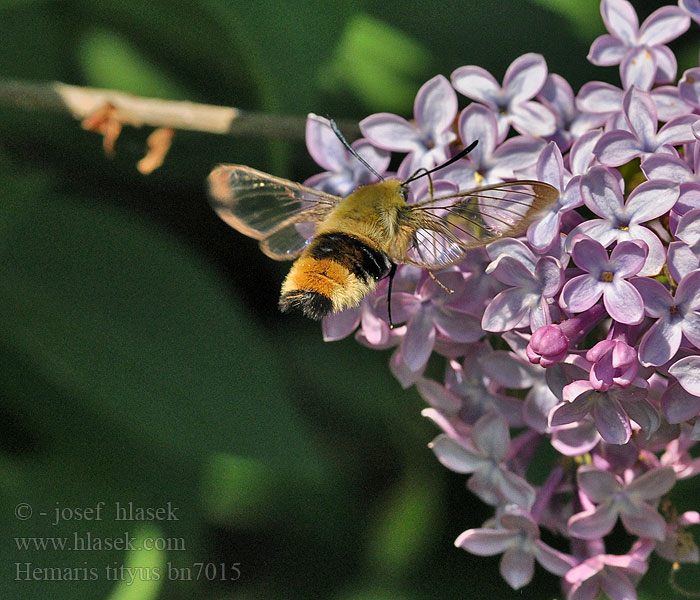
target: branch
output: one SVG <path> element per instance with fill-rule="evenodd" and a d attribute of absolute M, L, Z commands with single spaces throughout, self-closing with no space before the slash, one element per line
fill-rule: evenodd
<path fill-rule="evenodd" d="M 8 106 L 28 110 L 69 114 L 74 118 L 82 121 L 108 106 L 113 107 L 120 123 L 137 127 L 144 126 L 161 127 L 226 135 L 293 140 L 304 140 L 306 118 L 298 116 L 285 116 L 244 111 L 236 108 L 150 98 L 144 98 L 118 91 L 76 86 L 55 82 L 34 82 L 0 79 L 0 106 Z M 356 123 L 341 122 L 340 126 L 350 138 L 356 136 L 360 132 Z"/>

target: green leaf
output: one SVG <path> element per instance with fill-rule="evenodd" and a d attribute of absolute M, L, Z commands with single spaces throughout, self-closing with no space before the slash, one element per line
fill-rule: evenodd
<path fill-rule="evenodd" d="M 359 14 L 348 20 L 331 60 L 320 73 L 319 82 L 328 92 L 339 86 L 346 87 L 354 92 L 370 110 L 388 110 L 400 113 L 410 113 L 413 103 L 413 98 L 431 62 L 430 55 L 424 47 L 399 30 L 367 15 Z"/>
<path fill-rule="evenodd" d="M 600 14 L 600 3 L 596 0 L 530 0 L 533 2 L 551 10 L 551 11 L 559 14 L 571 23 L 571 32 L 584 42 L 591 42 L 597 36 L 605 32 Z"/>
<path fill-rule="evenodd" d="M 378 573 L 380 581 L 387 577 L 399 577 L 419 564 L 422 556 L 429 555 L 432 547 L 432 540 L 438 519 L 441 487 L 436 477 L 428 476 L 429 471 L 415 469 L 408 473 L 400 484 L 391 491 L 379 514 L 375 516 L 375 527 L 370 541 L 367 563 L 369 569 Z"/>

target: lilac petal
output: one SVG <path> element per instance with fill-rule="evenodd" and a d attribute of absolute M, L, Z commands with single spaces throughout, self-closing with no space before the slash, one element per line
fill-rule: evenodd
<path fill-rule="evenodd" d="M 634 493 L 635 498 L 648 501 L 656 500 L 671 490 L 676 482 L 675 469 L 671 466 L 666 466 L 653 469 L 635 478 L 627 487 L 627 491 Z"/>
<path fill-rule="evenodd" d="M 696 312 L 687 313 L 681 324 L 681 329 L 685 337 L 696 347 L 700 347 L 700 315 Z"/>
<path fill-rule="evenodd" d="M 529 226 L 527 233 L 527 237 L 528 241 L 533 247 L 539 251 L 547 251 L 555 242 L 559 234 L 560 219 L 560 215 L 558 211 L 552 211 L 545 214 L 545 216 Z"/>
<path fill-rule="evenodd" d="M 656 143 L 673 146 L 688 143 L 694 142 L 695 138 L 693 134 L 692 126 L 697 119 L 697 115 L 684 115 L 675 118 L 661 127 L 656 137 Z"/>
<path fill-rule="evenodd" d="M 473 439 L 475 446 L 496 462 L 500 462 L 507 454 L 510 443 L 510 438 L 507 424 L 497 413 L 489 411 L 476 422 L 473 432 Z"/>
<path fill-rule="evenodd" d="M 700 67 L 696 67 L 685 71 L 678 87 L 681 97 L 686 101 L 694 106 L 700 106 Z"/>
<path fill-rule="evenodd" d="M 656 106 L 659 120 L 665 122 L 669 121 L 676 117 L 688 114 L 693 111 L 693 107 L 682 98 L 678 88 L 674 86 L 660 86 L 652 90 L 651 94 Z M 661 61 L 657 53 L 657 63 L 658 65 Z M 661 67 L 657 67 L 657 74 Z"/>
<path fill-rule="evenodd" d="M 645 503 L 637 503 L 634 507 L 634 511 L 624 513 L 620 515 L 621 520 L 626 530 L 630 533 L 642 537 L 655 539 L 661 541 L 666 537 L 666 524 L 664 520 L 658 513 L 658 512 Z"/>
<path fill-rule="evenodd" d="M 481 556 L 490 556 L 502 553 L 510 548 L 513 544 L 518 534 L 514 531 L 499 529 L 470 529 L 463 532 L 455 541 L 455 546 L 459 547 L 468 551 L 473 554 Z"/>
<path fill-rule="evenodd" d="M 691 246 L 695 246 L 700 240 L 700 209 L 694 209 L 685 213 L 679 222 L 675 233 L 675 237 L 680 240 Z"/>
<path fill-rule="evenodd" d="M 435 339 L 435 329 L 431 311 L 421 309 L 409 320 L 406 334 L 401 345 L 404 361 L 411 370 L 416 371 L 426 364 L 434 347 Z"/>
<path fill-rule="evenodd" d="M 540 540 L 535 540 L 535 557 L 538 563 L 549 572 L 562 577 L 576 564 L 576 560 L 571 556 L 552 548 Z"/>
<path fill-rule="evenodd" d="M 461 407 L 461 401 L 452 393 L 443 386 L 432 380 L 423 378 L 418 381 L 416 386 L 422 398 L 431 406 L 448 415 L 454 416 L 458 413 Z"/>
<path fill-rule="evenodd" d="M 533 283 L 533 274 L 527 266 L 515 258 L 507 255 L 502 255 L 492 264 L 493 268 L 486 271 L 501 282 L 508 286 L 530 287 Z"/>
<path fill-rule="evenodd" d="M 678 380 L 679 383 L 687 392 L 696 396 L 700 396 L 700 357 L 696 356 L 689 356 L 678 361 L 669 368 L 669 373 Z"/>
<path fill-rule="evenodd" d="M 623 88 L 628 89 L 634 87 L 644 90 L 649 90 L 654 82 L 655 75 L 657 71 L 657 64 L 655 54 L 651 53 L 646 47 L 640 46 L 626 53 L 620 65 L 620 74 Z"/>
<path fill-rule="evenodd" d="M 648 248 L 646 243 L 642 241 L 632 240 L 619 242 L 611 252 L 610 262 L 614 264 L 616 275 L 623 278 L 631 277 L 639 272 L 643 266 L 648 253 Z"/>
<path fill-rule="evenodd" d="M 645 303 L 645 311 L 647 315 L 657 318 L 668 314 L 669 309 L 674 303 L 674 299 L 664 285 L 655 279 L 645 278 L 635 278 L 633 282 L 635 286 L 641 294 Z"/>
<path fill-rule="evenodd" d="M 603 293 L 603 287 L 598 280 L 590 275 L 584 275 L 575 277 L 566 283 L 562 290 L 560 298 L 560 304 L 567 310 L 576 313 L 582 312 L 593 306 L 600 298 Z"/>
<path fill-rule="evenodd" d="M 594 389 L 588 380 L 578 379 L 568 384 L 564 384 L 561 392 L 561 396 L 564 401 L 572 402 L 581 398 L 587 393 L 586 397 L 590 397 L 593 390 Z M 585 372 L 580 374 L 584 376 Z"/>
<path fill-rule="evenodd" d="M 574 241 L 572 253 L 572 257 L 577 266 L 590 273 L 596 275 L 602 270 L 602 266 L 608 263 L 608 257 L 607 253 L 601 244 L 595 240 L 585 237 Z"/>
<path fill-rule="evenodd" d="M 494 468 L 487 470 L 485 469 L 476 471 L 469 479 L 467 483 L 467 488 L 486 504 L 497 506 L 503 503 L 504 499 L 501 493 L 499 485 L 500 483 L 500 470 Z"/>
<path fill-rule="evenodd" d="M 537 180 L 546 182 L 552 185 L 559 190 L 564 189 L 564 165 L 559 148 L 554 142 L 550 142 L 545 147 L 537 161 Z"/>
<path fill-rule="evenodd" d="M 700 413 L 700 398 L 687 392 L 682 386 L 676 383 L 672 383 L 664 393 L 661 399 L 661 404 L 664 415 L 669 423 L 674 424 L 682 423 L 696 416 Z"/>
<path fill-rule="evenodd" d="M 668 246 L 667 261 L 669 272 L 675 281 L 682 280 L 686 275 L 695 270 L 700 269 L 700 260 L 684 242 L 673 242 Z"/>
<path fill-rule="evenodd" d="M 459 115 L 458 128 L 462 141 L 467 144 L 474 140 L 479 140 L 478 144 L 470 153 L 470 160 L 479 165 L 483 165 L 496 147 L 500 140 L 495 116 L 492 110 L 480 104 L 472 103 Z"/>
<path fill-rule="evenodd" d="M 594 154 L 601 163 L 607 166 L 616 167 L 626 163 L 638 156 L 644 151 L 640 143 L 635 135 L 627 131 L 621 130 L 617 130 L 604 134 L 598 141 L 594 149 Z"/>
<path fill-rule="evenodd" d="M 609 472 L 590 466 L 585 465 L 578 468 L 576 475 L 578 484 L 592 501 L 597 504 L 603 502 L 616 493 L 622 490 L 622 485 L 616 476 Z"/>
<path fill-rule="evenodd" d="M 535 491 L 525 479 L 516 474 L 509 471 L 500 471 L 501 477 L 499 484 L 499 490 L 503 500 L 514 504 L 524 509 L 529 510 L 533 505 L 535 498 Z"/>
<path fill-rule="evenodd" d="M 360 308 L 352 308 L 347 310 L 327 316 L 323 319 L 322 323 L 323 337 L 324 341 L 336 341 L 344 338 L 351 334 L 358 326 L 360 322 Z"/>
<path fill-rule="evenodd" d="M 551 443 L 554 448 L 564 456 L 579 456 L 591 451 L 600 441 L 600 436 L 592 419 L 587 419 L 575 424 L 558 428 L 553 431 Z"/>
<path fill-rule="evenodd" d="M 652 13 L 644 22 L 639 32 L 639 43 L 654 46 L 660 44 L 664 44 L 678 37 L 688 29 L 690 25 L 690 18 L 680 8 L 673 6 L 665 6 Z"/>
<path fill-rule="evenodd" d="M 601 15 L 608 31 L 625 43 L 629 47 L 635 45 L 639 28 L 638 18 L 634 9 L 630 3 L 624 0 L 603 0 L 601 3 Z"/>
<path fill-rule="evenodd" d="M 700 271 L 696 271 L 689 274 L 681 280 L 676 291 L 675 299 L 677 304 L 681 305 L 686 309 L 697 310 L 700 306 Z"/>
<path fill-rule="evenodd" d="M 508 256 L 512 257 L 522 264 L 526 265 L 531 272 L 533 272 L 537 261 L 537 257 L 533 253 L 522 241 L 511 238 L 504 238 L 491 243 L 486 247 L 486 251 L 489 257 L 493 262 L 487 267 L 486 272 L 490 274 L 496 266 L 501 257 Z"/>
<path fill-rule="evenodd" d="M 504 554 L 500 562 L 500 573 L 507 583 L 515 590 L 522 588 L 530 582 L 534 574 L 534 559 L 533 555 L 519 548 L 510 548 Z"/>
<path fill-rule="evenodd" d="M 618 38 L 608 34 L 604 34 L 595 39 L 590 48 L 587 58 L 593 64 L 599 66 L 610 66 L 620 64 L 624 56 L 627 51 L 627 47 Z"/>
<path fill-rule="evenodd" d="M 580 421 L 586 417 L 590 410 L 590 402 L 586 399 L 578 399 L 571 402 L 564 402 L 557 405 L 552 409 L 549 415 L 549 426 L 556 427 Z"/>
<path fill-rule="evenodd" d="M 659 84 L 666 84 L 675 82 L 677 71 L 677 62 L 674 53 L 667 47 L 662 45 L 658 45 L 649 49 L 656 62 L 657 68 L 655 78 L 655 82 Z M 658 103 L 657 108 L 658 111 Z"/>
<path fill-rule="evenodd" d="M 481 323 L 482 328 L 486 331 L 497 332 L 507 331 L 516 327 L 529 312 L 529 306 L 525 300 L 530 293 L 520 288 L 510 288 L 496 295 L 495 297 L 489 304 L 484 312 Z"/>
<path fill-rule="evenodd" d="M 649 180 L 660 179 L 668 180 L 680 183 L 688 181 L 692 178 L 692 171 L 688 164 L 680 157 L 668 154 L 655 154 L 646 158 L 641 165 L 642 170 Z"/>
<path fill-rule="evenodd" d="M 598 130 L 588 131 L 579 137 L 572 146 L 569 154 L 570 170 L 573 175 L 584 175 L 589 169 L 594 159 L 593 150 L 602 133 Z"/>
<path fill-rule="evenodd" d="M 338 171 L 344 168 L 347 151 L 331 128 L 328 120 L 313 114 L 309 114 L 306 124 L 306 143 L 309 153 L 317 164 L 329 171 Z"/>
<path fill-rule="evenodd" d="M 650 94 L 635 87 L 633 87 L 628 90 L 623 98 L 623 109 L 628 124 L 637 137 L 645 148 L 654 147 L 658 120 L 655 106 Z"/>
<path fill-rule="evenodd" d="M 556 74 L 549 74 L 542 88 L 539 93 L 538 98 L 565 121 L 572 119 L 575 115 L 574 95 L 570 85 L 564 78 Z"/>
<path fill-rule="evenodd" d="M 440 462 L 447 468 L 455 472 L 465 474 L 471 473 L 480 468 L 485 464 L 484 458 L 470 450 L 467 449 L 445 434 L 440 434 L 429 445 Z"/>
<path fill-rule="evenodd" d="M 631 433 L 631 427 L 629 419 L 618 402 L 608 394 L 604 399 L 600 399 L 594 403 L 592 413 L 597 428 L 602 438 L 607 442 L 613 444 L 625 444 L 629 440 Z"/>
<path fill-rule="evenodd" d="M 493 168 L 492 172 L 503 178 L 510 177 L 515 169 L 519 169 L 526 168 L 534 164 L 546 143 L 543 139 L 530 136 L 521 136 L 507 139 L 493 154 L 493 159 L 497 160 L 497 164 Z"/>
<path fill-rule="evenodd" d="M 455 310 L 440 308 L 434 315 L 435 324 L 441 333 L 456 342 L 465 343 L 470 343 L 479 340 L 483 334 L 479 319 L 467 313 L 460 312 Z"/>
<path fill-rule="evenodd" d="M 641 340 L 639 354 L 640 362 L 645 366 L 659 366 L 664 364 L 670 360 L 677 352 L 681 342 L 682 336 L 682 330 L 678 324 L 673 324 L 666 320 L 659 320 L 650 327 Z"/>
<path fill-rule="evenodd" d="M 590 540 L 603 537 L 611 531 L 617 521 L 618 513 L 611 504 L 602 504 L 595 508 L 575 514 L 569 518 L 567 525 L 568 530 L 571 535 L 577 538 Z"/>
<path fill-rule="evenodd" d="M 649 229 L 643 226 L 637 225 L 630 225 L 627 232 L 620 232 L 618 240 L 627 238 L 631 241 L 643 242 L 646 244 L 648 251 L 647 257 L 643 267 L 638 273 L 639 276 L 652 276 L 658 274 L 665 262 L 665 250 L 663 245 L 655 234 Z"/>
<path fill-rule="evenodd" d="M 560 290 L 563 280 L 563 273 L 559 261 L 553 257 L 549 256 L 545 256 L 538 261 L 535 271 L 535 276 L 541 285 L 541 293 L 544 298 L 551 298 Z"/>
<path fill-rule="evenodd" d="M 456 93 L 445 76 L 437 75 L 422 85 L 417 94 L 414 103 L 414 112 L 417 124 L 421 131 L 433 135 L 442 133 L 451 126 L 457 114 L 458 102 Z"/>
<path fill-rule="evenodd" d="M 457 91 L 470 98 L 487 104 L 494 105 L 498 103 L 500 96 L 501 88 L 497 81 L 489 72 L 482 68 L 477 66 L 464 66 L 457 69 L 452 73 L 451 78 L 452 84 Z"/>
<path fill-rule="evenodd" d="M 679 0 L 679 6 L 689 14 L 696 22 L 700 22 L 700 0 Z"/>
<path fill-rule="evenodd" d="M 548 107 L 533 101 L 526 101 L 512 107 L 510 115 L 512 125 L 519 133 L 537 136 L 545 136 L 552 135 L 556 129 L 556 120 L 554 115 Z"/>
<path fill-rule="evenodd" d="M 576 105 L 579 110 L 588 113 L 600 113 L 605 114 L 619 112 L 622 106 L 623 90 L 607 83 L 601 82 L 587 82 L 581 88 L 576 98 Z"/>
<path fill-rule="evenodd" d="M 379 148 L 402 152 L 412 152 L 422 147 L 419 133 L 413 125 L 401 117 L 388 113 L 378 113 L 365 118 L 359 123 L 360 129 L 364 136 Z"/>
<path fill-rule="evenodd" d="M 662 423 L 658 412 L 646 399 L 640 400 L 631 400 L 629 401 L 620 399 L 629 418 L 639 425 L 643 434 L 649 439 L 653 433 L 657 431 Z"/>
<path fill-rule="evenodd" d="M 547 66 L 543 56 L 535 53 L 528 53 L 514 60 L 508 68 L 505 74 L 503 82 L 503 91 L 510 104 L 518 104 L 535 96 L 543 86 L 547 76 Z"/>
<path fill-rule="evenodd" d="M 647 181 L 640 185 L 631 192 L 625 205 L 625 211 L 630 217 L 629 224 L 637 224 L 654 219 L 668 212 L 676 203 L 680 193 L 679 184 L 663 181 Z"/>
<path fill-rule="evenodd" d="M 610 170 L 602 167 L 594 167 L 585 175 L 581 179 L 581 192 L 586 206 L 599 216 L 609 220 L 616 220 L 618 216 L 623 210 L 623 200 L 622 191 L 615 176 Z"/>
<path fill-rule="evenodd" d="M 604 248 L 613 243 L 620 235 L 619 229 L 609 220 L 595 219 L 591 219 L 580 224 L 573 230 L 572 230 L 567 238 L 566 243 L 571 245 L 575 237 L 580 234 L 585 235 L 600 243 Z"/>
<path fill-rule="evenodd" d="M 601 585 L 603 592 L 612 600 L 636 600 L 638 597 L 635 586 L 625 574 L 617 570 L 615 573 L 603 572 L 602 576 Z"/>

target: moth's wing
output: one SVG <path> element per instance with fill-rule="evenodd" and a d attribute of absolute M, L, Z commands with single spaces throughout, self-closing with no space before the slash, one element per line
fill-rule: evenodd
<path fill-rule="evenodd" d="M 308 243 L 317 226 L 339 202 L 342 198 L 244 166 L 236 165 L 220 165 L 213 170 L 208 179 L 211 204 L 221 219 L 240 232 L 260 241 L 260 247 L 267 256 L 277 260 L 287 260 L 296 258 Z"/>
<path fill-rule="evenodd" d="M 554 204 L 559 197 L 559 192 L 551 185 L 536 181 L 522 180 L 497 184 L 439 197 L 408 205 L 404 224 L 414 231 L 412 240 L 405 252 L 405 256 L 400 257 L 401 262 L 434 269 L 448 266 L 462 260 L 468 249 L 485 245 L 504 237 L 515 237 L 525 232 L 528 226 L 539 218 L 544 210 Z"/>

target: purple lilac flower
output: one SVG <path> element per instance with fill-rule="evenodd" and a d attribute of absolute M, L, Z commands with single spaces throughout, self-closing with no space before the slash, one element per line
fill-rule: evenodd
<path fill-rule="evenodd" d="M 481 325 L 485 331 L 505 331 L 521 326 L 530 326 L 533 330 L 550 322 L 549 302 L 561 288 L 563 276 L 561 265 L 555 258 L 548 256 L 540 258 L 531 272 L 526 265 L 514 258 L 506 255 L 499 258 L 489 272 L 492 276 L 505 285 L 512 286 L 497 295 L 491 302 L 484 312 Z"/>
<path fill-rule="evenodd" d="M 624 241 L 615 246 L 609 258 L 603 246 L 596 241 L 584 235 L 574 241 L 572 257 L 575 262 L 586 274 L 575 277 L 567 282 L 561 292 L 561 305 L 568 311 L 576 313 L 589 309 L 602 297 L 606 309 L 612 318 L 622 323 L 634 324 L 642 322 L 644 314 L 644 307 L 641 295 L 627 279 L 639 273 L 647 256 L 647 248 L 645 242 L 633 241 Z"/>
<path fill-rule="evenodd" d="M 498 129 L 497 115 L 490 108 L 473 103 L 459 115 L 458 126 L 461 140 L 465 146 L 478 139 L 479 144 L 470 152 L 469 156 L 440 171 L 440 177 L 456 182 L 463 191 L 482 186 L 500 182 L 508 178 L 513 178 L 515 170 L 535 163 L 544 143 L 542 139 L 530 136 L 519 136 L 503 141 L 504 135 Z"/>
<path fill-rule="evenodd" d="M 642 296 L 646 315 L 658 320 L 647 331 L 642 338 L 639 349 L 639 360 L 646 366 L 659 366 L 671 360 L 680 347 L 683 336 L 696 346 L 700 348 L 700 314 L 694 311 L 700 307 L 700 270 L 688 274 L 680 281 L 674 298 L 662 284 L 654 279 L 640 278 L 634 281 L 635 286 Z"/>
<path fill-rule="evenodd" d="M 366 118 L 359 125 L 364 136 L 377 147 L 385 150 L 409 153 L 399 169 L 399 177 L 406 178 L 421 167 L 430 168 L 447 160 L 449 144 L 456 139 L 456 134 L 450 129 L 457 114 L 457 96 L 445 77 L 438 75 L 424 84 L 417 93 L 414 106 L 415 125 L 400 117 L 389 113 L 379 113 Z"/>
<path fill-rule="evenodd" d="M 601 9 L 609 34 L 594 41 L 589 58 L 597 65 L 619 65 L 622 88 L 596 81 L 585 82 L 576 96 L 564 77 L 548 73 L 544 57 L 529 53 L 512 62 L 501 85 L 487 71 L 475 66 L 460 67 L 449 80 L 439 75 L 422 86 L 415 100 L 413 122 L 388 114 L 372 115 L 360 123 L 364 137 L 353 146 L 384 175 L 391 160 L 400 165 L 398 179 L 419 167 L 434 167 L 478 139 L 472 154 L 433 174 L 434 194 L 454 193 L 514 179 L 537 179 L 557 188 L 560 198 L 531 223 L 525 235 L 468 251 L 461 262 L 434 273 L 443 287 L 417 266 L 399 265 L 392 286 L 393 329 L 388 320 L 386 279 L 356 308 L 323 319 L 324 339 L 335 340 L 354 333 L 359 344 L 391 351 L 389 370 L 404 388 L 414 385 L 428 405 L 422 412 L 443 432 L 430 445 L 442 464 L 470 476 L 468 488 L 493 509 L 493 515 L 483 526 L 463 532 L 456 545 L 481 556 L 502 553 L 501 575 L 516 590 L 530 582 L 537 564 L 559 577 L 568 599 L 592 600 L 604 591 L 612 600 L 633 599 L 652 551 L 669 561 L 690 562 L 700 560 L 689 526 L 700 521 L 697 510 L 680 511 L 673 505 L 675 481 L 700 476 L 700 205 L 700 65 L 690 68 L 676 81 L 676 60 L 666 44 L 684 32 L 692 18 L 700 23 L 700 1 L 687 0 L 655 10 L 640 26 L 632 5 L 624 0 L 602 0 Z M 307 141 L 311 154 L 327 170 L 308 183 L 341 194 L 374 180 L 329 133 L 324 120 L 310 115 Z M 619 517 L 628 534 L 638 538 L 625 555 L 605 551 Z M 548 530 L 568 542 L 567 554 L 553 552 L 539 539 Z M 426 178 L 411 185 L 410 203 L 430 196 Z M 534 486 L 530 472 L 548 470 L 542 485 Z M 563 466 L 586 463 L 576 470 Z"/>
<path fill-rule="evenodd" d="M 667 6 L 657 10 L 648 17 L 640 28 L 636 12 L 630 3 L 625 0 L 601 0 L 601 13 L 609 34 L 601 36 L 593 42 L 588 57 L 591 62 L 597 65 L 606 66 L 620 64 L 620 75 L 625 88 L 635 85 L 644 89 L 649 89 L 653 82 L 667 83 L 675 79 L 677 66 L 675 56 L 665 44 L 683 34 L 689 28 L 690 18 L 677 7 Z"/>
<path fill-rule="evenodd" d="M 647 559 L 653 548 L 653 543 L 650 539 L 637 541 L 628 555 L 597 554 L 588 558 L 568 572 L 565 577 L 565 582 L 569 587 L 567 594 L 567 600 L 595 600 L 603 592 L 612 600 L 636 600 L 635 584 L 647 569 Z"/>
<path fill-rule="evenodd" d="M 453 72 L 451 78 L 454 88 L 464 95 L 491 108 L 498 115 L 498 130 L 504 138 L 511 124 L 519 133 L 540 136 L 553 135 L 556 127 L 554 116 L 545 106 L 531 100 L 541 91 L 547 76 L 547 66 L 543 56 L 536 54 L 526 54 L 515 60 L 508 68 L 501 87 L 496 80 L 489 72 L 478 66 L 463 66 Z"/>
<path fill-rule="evenodd" d="M 497 518 L 498 527 L 492 528 L 469 529 L 461 534 L 455 541 L 455 545 L 478 555 L 487 556 L 503 553 L 500 563 L 500 571 L 502 576 L 513 589 L 519 589 L 529 583 L 533 577 L 535 560 L 550 572 L 562 576 L 566 574 L 576 563 L 574 558 L 552 548 L 540 540 L 539 529 L 536 523 L 528 513 L 513 506 Z"/>
<path fill-rule="evenodd" d="M 510 438 L 506 422 L 494 413 L 489 413 L 480 418 L 475 425 L 472 434 L 473 448 L 468 448 L 443 433 L 432 441 L 430 446 L 440 462 L 451 470 L 459 473 L 472 474 L 467 487 L 488 504 L 497 505 L 504 503 L 511 503 L 528 510 L 536 498 L 534 490 L 524 479 L 508 470 L 503 463 L 508 453 Z"/>
<path fill-rule="evenodd" d="M 619 517 L 627 531 L 635 535 L 661 540 L 665 537 L 666 525 L 664 520 L 649 503 L 657 501 L 673 487 L 676 477 L 672 467 L 662 467 L 651 470 L 637 477 L 626 484 L 613 474 L 606 471 L 584 465 L 577 470 L 577 479 L 579 488 L 597 507 L 576 514 L 569 519 L 569 529 L 572 534 L 581 539 L 598 539 L 608 534 Z"/>
<path fill-rule="evenodd" d="M 577 234 L 584 234 L 596 240 L 606 247 L 613 243 L 634 240 L 642 241 L 647 245 L 648 253 L 645 263 L 637 274 L 644 276 L 657 274 L 661 269 L 665 260 L 665 250 L 657 235 L 642 224 L 660 216 L 669 211 L 677 201 L 679 193 L 678 185 L 672 182 L 662 180 L 645 182 L 634 189 L 625 203 L 623 198 L 619 180 L 612 170 L 602 167 L 594 167 L 581 180 L 581 192 L 586 206 L 600 218 L 586 221 L 575 228 L 569 235 L 569 239 L 573 241 Z"/>
<path fill-rule="evenodd" d="M 647 158 L 657 152 L 675 154 L 674 145 L 690 142 L 693 136 L 691 125 L 698 119 L 693 115 L 682 115 L 665 124 L 657 131 L 658 118 L 655 104 L 650 94 L 633 86 L 624 95 L 622 104 L 624 116 L 629 130 L 610 131 L 602 135 L 593 152 L 603 165 L 615 167 L 626 163 L 637 157 Z"/>
<path fill-rule="evenodd" d="M 659 427 L 658 415 L 652 405 L 646 400 L 647 392 L 645 388 L 633 386 L 627 387 L 613 387 L 605 392 L 597 392 L 589 381 L 579 380 L 568 385 L 564 390 L 564 401 L 553 408 L 549 415 L 549 426 L 554 427 L 578 422 L 590 415 L 603 440 L 611 444 L 627 444 L 632 433 L 632 421 L 637 422 L 648 437 Z"/>

